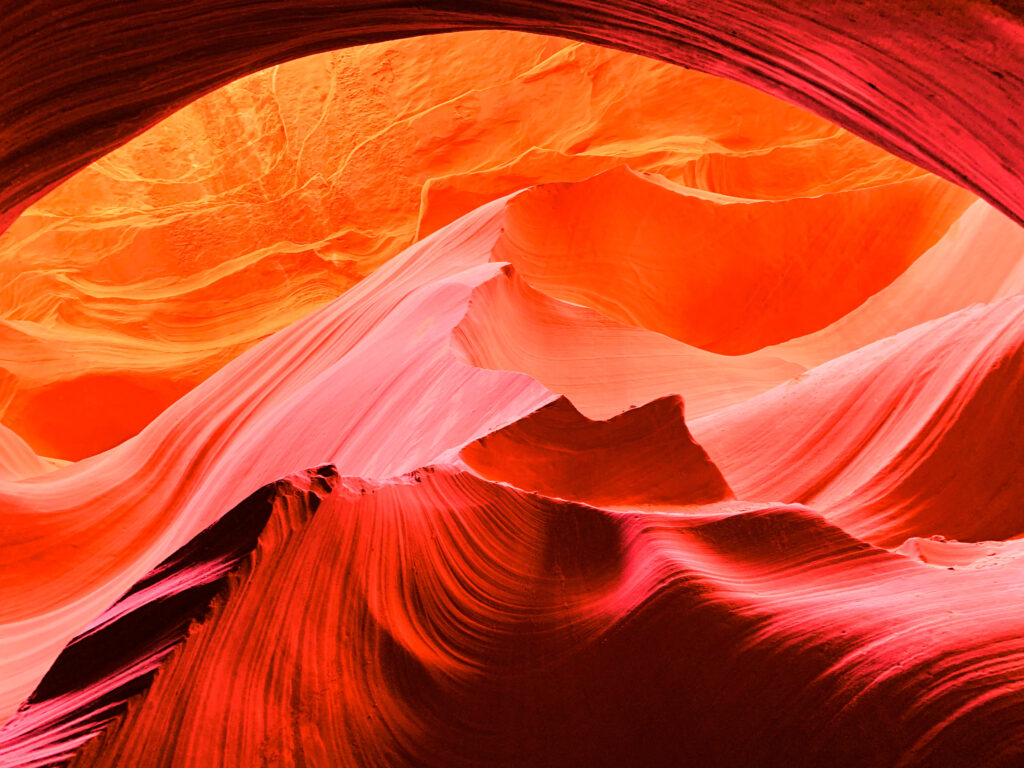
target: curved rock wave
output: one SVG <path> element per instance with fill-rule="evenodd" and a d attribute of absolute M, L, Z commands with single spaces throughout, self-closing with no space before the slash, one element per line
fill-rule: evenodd
<path fill-rule="evenodd" d="M 0 431 L 0 763 L 13 766 L 662 765 L 1013 766 L 1024 760 L 1024 647 L 1022 643 L 1024 452 L 1024 238 L 1012 219 L 967 192 L 792 106 L 704 74 L 562 40 L 490 32 L 333 54 L 265 72 L 205 99 L 39 201 L 0 243 L 0 413 L 17 428 Z M 41 58 L 39 3 L 12 8 L 0 33 L 0 125 L 0 222 L 106 149 L 229 77 L 326 47 L 429 31 L 508 25 L 596 40 L 738 79 L 805 105 L 1023 217 L 1016 98 L 1024 93 L 1019 10 L 1010 3 L 801 3 L 432 3 L 378 9 L 318 2 L 165 4 L 147 0 L 109 14 L 81 0 L 49 13 Z M 413 87 L 433 59 L 449 76 L 430 90 Z M 181 134 L 209 139 L 171 150 Z M 650 117 L 626 96 L 657 106 Z"/>
<path fill-rule="evenodd" d="M 251 556 L 202 624 L 194 625 L 149 686 L 105 732 L 84 746 L 70 765 L 254 765 L 271 758 L 283 765 L 580 765 L 663 764 L 683 760 L 715 764 L 950 765 L 1006 765 L 1019 757 L 1020 743 L 1010 738 L 1024 704 L 1019 615 L 1012 607 L 1021 588 L 1019 556 L 979 570 L 938 567 L 873 547 L 843 532 L 806 507 L 729 502 L 677 512 L 604 510 L 494 484 L 449 466 L 432 466 L 382 481 L 340 477 L 329 468 L 293 476 L 268 489 L 272 510 Z"/>
<path fill-rule="evenodd" d="M 1019 501 L 1024 488 L 1018 467 L 1024 458 L 1024 443 L 1017 428 L 1024 406 L 1024 329 L 1024 296 L 1017 295 L 989 305 L 976 305 L 881 340 L 822 365 L 766 393 L 695 421 L 691 429 L 741 498 L 808 503 L 853 534 L 878 544 L 896 546 L 907 537 L 941 535 L 970 541 L 1015 538 L 1024 533 Z"/>
<path fill-rule="evenodd" d="M 287 764 L 477 764 L 488 754 L 493 764 L 621 764 L 628 753 L 729 764 L 831 759 L 837 765 L 957 765 L 970 752 L 979 766 L 1011 758 L 1019 700 L 1018 542 L 965 544 L 928 539 L 936 534 L 975 541 L 1019 536 L 1016 413 L 1020 405 L 1021 298 L 970 307 L 843 356 L 742 402 L 712 408 L 686 428 L 677 397 L 591 422 L 570 402 L 577 393 L 608 410 L 627 393 L 653 392 L 673 380 L 688 385 L 675 366 L 681 348 L 693 359 L 733 361 L 538 293 L 494 257 L 508 203 L 499 199 L 430 236 L 323 309 L 254 347 L 165 412 L 137 437 L 90 460 L 0 485 L 5 552 L 0 567 L 7 756 L 26 767 L 69 753 L 83 765 L 250 765 L 269 754 Z M 142 610 L 165 616 L 173 595 L 193 584 L 159 565 L 264 484 L 287 477 L 252 553 L 229 535 L 234 556 L 198 573 L 190 609 L 151 640 L 116 640 L 113 655 L 81 679 L 59 673 L 79 647 Z M 648 367 L 624 368 L 619 396 L 599 398 L 560 339 L 507 321 L 517 316 L 562 318 L 549 326 L 606 355 L 639 354 Z M 531 361 L 544 383 L 495 362 Z M 300 481 L 291 474 L 326 462 L 338 468 Z M 887 725 L 875 738 L 851 738 L 878 721 Z M 727 723 L 741 723 L 744 738 L 726 738 Z M 616 506 L 605 512 L 567 499 Z M 557 381 L 576 383 L 558 400 Z"/>
<path fill-rule="evenodd" d="M 925 209 L 933 202 L 968 199 L 969 195 L 810 113 L 734 82 L 634 55 L 552 37 L 493 31 L 422 37 L 316 55 L 256 73 L 208 94 L 75 175 L 22 213 L 0 240 L 0 364 L 13 378 L 11 394 L 0 396 L 0 418 L 42 455 L 68 460 L 84 459 L 122 442 L 245 349 L 326 304 L 413 243 L 495 198 L 544 182 L 576 182 L 624 164 L 694 189 L 765 201 L 827 195 L 828 219 L 851 223 L 838 204 L 853 190 L 896 185 L 912 209 L 903 243 L 934 238 Z M 892 225 L 893 213 L 873 204 L 857 226 Z"/>
<path fill-rule="evenodd" d="M 640 175 L 622 167 L 581 182 L 536 186 L 510 201 L 504 231 L 495 249 L 495 258 L 510 262 L 529 284 L 558 298 L 591 307 L 616 320 L 659 332 L 691 345 L 722 354 L 742 354 L 817 331 L 846 315 L 903 273 L 919 256 L 934 245 L 974 200 L 961 191 L 931 177 L 821 195 L 768 201 L 731 198 L 676 186 L 661 178 Z"/>
<path fill-rule="evenodd" d="M 451 330 L 464 316 L 474 288 L 501 274 L 501 266 L 487 261 L 500 225 L 500 200 L 422 242 L 332 303 L 241 356 L 168 409 L 136 437 L 101 455 L 24 481 L 0 481 L 0 526 L 5 550 L 0 562 L 0 666 L 0 711 L 12 711 L 34 686 L 61 647 L 143 574 L 257 488 L 307 466 L 335 463 L 341 472 L 385 476 L 419 467 L 527 414 L 557 397 L 525 374 L 476 369 L 457 358 L 449 345 Z M 41 572 L 60 574 L 60 578 L 37 579 Z"/>
<path fill-rule="evenodd" d="M 640 5 L 609 0 L 507 2 L 496 0 L 437 0 L 349 6 L 326 0 L 260 2 L 144 0 L 116 13 L 104 12 L 103 0 L 76 0 L 72 3 L 12 6 L 0 39 L 0 77 L 6 88 L 0 120 L 6 139 L 0 155 L 0 210 L 5 227 L 29 203 L 84 166 L 202 94 L 251 72 L 314 52 L 410 36 L 467 29 L 507 28 L 568 37 L 624 49 L 739 81 L 805 107 L 901 156 L 979 194 L 1020 222 L 1024 216 L 1022 130 L 1015 113 L 1024 93 L 1024 11 L 1016 1 L 958 0 L 944 4 L 905 0 L 893 3 L 851 0 L 811 7 L 798 0 L 730 0 L 710 5 L 700 0 L 654 0 Z M 231 29 L 231 46 L 218 42 L 224 29 Z"/>

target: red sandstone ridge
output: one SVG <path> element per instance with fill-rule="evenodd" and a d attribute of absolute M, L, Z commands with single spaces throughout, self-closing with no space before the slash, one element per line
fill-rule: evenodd
<path fill-rule="evenodd" d="M 194 625 L 151 684 L 129 702 L 125 713 L 78 753 L 71 766 L 248 766 L 272 758 L 283 765 L 571 766 L 641 764 L 908 766 L 1001 765 L 1020 756 L 1020 742 L 1006 739 L 1024 702 L 1020 616 L 1013 608 L 1024 587 L 1020 547 L 1013 543 L 990 568 L 950 570 L 866 545 L 801 506 L 721 504 L 678 513 L 604 510 L 525 492 L 444 466 L 381 480 L 339 477 L 330 467 L 285 478 L 231 514 L 262 512 L 257 543 L 201 624 Z M 120 641 L 117 647 L 130 657 L 138 646 Z"/>
<path fill-rule="evenodd" d="M 683 419 L 683 402 L 677 395 L 657 400 L 604 421 L 591 421 L 577 411 L 564 396 L 528 416 L 463 448 L 459 457 L 481 476 L 547 495 L 599 505 L 684 505 L 708 503 L 733 497 L 728 485 L 702 448 L 693 441 Z"/>

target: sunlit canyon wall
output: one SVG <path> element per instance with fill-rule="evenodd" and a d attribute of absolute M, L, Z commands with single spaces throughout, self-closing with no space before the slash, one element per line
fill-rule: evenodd
<path fill-rule="evenodd" d="M 1014 766 L 1024 759 L 1024 472 L 1024 237 L 1013 95 L 1021 89 L 1020 28 L 1012 6 L 838 3 L 830 11 L 722 3 L 719 31 L 685 3 L 658 21 L 604 4 L 530 22 L 453 7 L 395 10 L 393 28 L 354 13 L 348 34 L 309 11 L 307 39 L 290 19 L 264 34 L 273 10 L 226 6 L 219 33 L 150 76 L 169 19 L 141 3 L 134 11 L 108 4 L 33 21 L 31 4 L 10 15 L 28 42 L 0 55 L 11 74 L 36 65 L 38 91 L 11 79 L 0 273 L 0 766 L 498 766 L 659 765 Z M 324 50 L 404 34 L 504 24 L 605 42 L 622 49 L 516 31 L 467 31 Z M 135 51 L 86 59 L 78 69 L 34 55 L 45 28 L 56 48 Z M 86 76 L 104 60 L 111 76 L 95 83 Z M 771 43 L 758 38 L 764 18 L 777 24 Z"/>

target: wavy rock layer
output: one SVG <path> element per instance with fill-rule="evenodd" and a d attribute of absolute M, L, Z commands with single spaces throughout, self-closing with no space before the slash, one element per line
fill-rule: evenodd
<path fill-rule="evenodd" d="M 622 397 L 677 382 L 680 349 L 692 359 L 730 360 L 538 293 L 496 258 L 509 203 L 499 199 L 430 236 L 322 310 L 251 349 L 115 450 L 37 477 L 0 483 L 5 556 L 0 562 L 5 704 L 28 701 L 2 731 L 11 764 L 30 767 L 75 750 L 78 765 L 252 765 L 268 759 L 287 765 L 497 765 L 661 763 L 895 765 L 1003 765 L 1018 759 L 1020 620 L 1013 595 L 1024 587 L 1017 542 L 949 542 L 1020 535 L 1017 420 L 1024 306 L 1019 296 L 965 309 L 849 353 L 753 398 L 711 411 L 686 428 L 679 399 L 670 397 L 603 421 L 589 421 L 570 402 L 575 390 L 606 410 Z M 188 585 L 160 564 L 262 484 L 325 461 L 338 470 L 295 476 L 276 486 L 274 508 L 250 557 L 237 540 L 232 560 L 194 573 L 203 590 L 236 568 L 204 620 L 168 655 L 183 630 L 180 621 L 147 641 L 111 639 L 107 660 L 79 678 L 61 672 L 90 636 L 139 611 L 156 610 Z M 543 337 L 544 317 L 611 361 L 648 360 L 634 368 L 618 366 L 622 387 L 603 400 L 573 357 L 560 357 L 558 333 Z M 547 381 L 575 382 L 566 401 L 522 372 L 475 367 L 472 357 L 534 364 Z M 514 317 L 534 318 L 506 339 L 492 331 Z M 198 616 L 210 602 L 207 590 L 191 604 Z M 100 738 L 88 737 L 124 704 Z M 568 499 L 617 506 L 604 511 Z"/>
<path fill-rule="evenodd" d="M 992 305 L 972 307 L 885 339 L 818 367 L 793 382 L 694 422 L 693 430 L 741 498 L 812 503 L 853 534 L 892 547 L 908 536 L 944 535 L 967 540 L 1002 539 L 1024 535 L 1024 520 L 1019 503 L 1024 487 L 1019 467 L 1024 459 L 1024 442 L 1016 425 L 1024 418 L 1022 392 L 1024 377 L 1024 296 L 1014 296 Z"/>
<path fill-rule="evenodd" d="M 757 504 L 798 501 L 816 504 L 826 519 L 864 541 L 895 545 L 908 536 L 948 535 L 969 540 L 1019 535 L 1016 419 L 1021 339 L 1020 298 L 967 309 L 848 354 L 748 401 L 743 394 L 769 386 L 745 378 L 784 377 L 787 363 L 766 353 L 737 358 L 709 353 L 538 292 L 496 259 L 510 205 L 499 199 L 426 238 L 323 309 L 259 344 L 181 399 L 132 440 L 95 458 L 34 477 L 0 481 L 4 557 L 0 561 L 1 700 L 9 714 L 37 687 L 69 641 L 86 631 L 124 591 L 257 488 L 306 467 L 332 462 L 341 475 L 384 479 L 435 463 L 458 465 L 461 448 L 556 401 L 559 389 L 612 417 L 629 407 L 623 398 L 702 388 L 701 371 L 740 371 L 738 390 L 694 421 L 693 431 L 718 469 L 690 441 L 676 400 L 668 399 L 600 425 L 582 421 L 563 399 L 558 407 L 580 430 L 539 429 L 550 410 L 470 449 L 468 462 L 497 477 L 552 496 L 631 504 L 690 503 L 724 497 L 727 486 Z M 60 717 L 27 712 L 8 747 L 16 756 L 66 748 Z M 439 659 L 437 628 L 420 619 L 402 629 L 407 642 Z M 501 459 L 564 449 L 571 452 L 558 472 Z M 617 373 L 620 382 L 607 393 L 579 361 L 589 359 Z M 954 556 L 954 549 L 909 542 L 907 551 L 920 562 Z M 437 725 L 438 753 L 458 756 L 462 738 Z M 483 598 L 495 615 L 527 598 L 504 593 Z M 663 464 L 679 485 L 664 495 L 650 475 Z M 396 705 L 379 716 L 398 734 L 407 709 Z M 581 468 L 601 466 L 600 482 L 580 491 Z M 233 757 L 233 747 L 206 745 L 188 755 Z M 382 731 L 359 748 L 392 755 Z M 843 632 L 841 625 L 810 619 L 802 631 Z M 498 567 L 469 561 L 458 583 Z M 252 724 L 212 710 L 206 714 L 245 732 Z M 666 755 L 707 748 L 690 741 L 672 746 L 660 740 Z M 94 701 L 106 694 L 87 689 L 67 692 L 77 701 Z M 424 578 L 450 578 L 435 565 L 414 568 Z M 593 585 L 577 579 L 580 591 L 598 590 L 609 575 L 599 572 Z M 261 701 L 266 689 L 253 686 L 241 698 Z M 688 494 L 711 481 L 716 491 L 698 498 Z M 505 554 L 482 552 L 483 542 L 468 549 L 501 562 Z M 434 730 L 432 722 L 408 726 L 421 736 Z M 987 559 L 980 544 L 962 562 Z M 874 749 L 904 749 L 886 736 Z M 184 724 L 169 739 L 203 729 Z M 675 402 L 673 415 L 646 416 Z M 294 655 L 266 669 L 288 670 Z M 577 356 L 563 354 L 575 332 Z M 576 632 L 574 619 L 552 632 Z M 643 643 L 667 642 L 655 630 Z M 285 610 L 288 601 L 259 599 Z M 635 455 L 620 449 L 636 439 Z M 606 436 L 619 450 L 602 449 Z M 509 454 L 509 435 L 520 446 Z"/>
<path fill-rule="evenodd" d="M 257 488 L 304 467 L 333 463 L 344 473 L 384 476 L 411 471 L 527 414 L 557 397 L 524 374 L 477 369 L 456 358 L 449 344 L 452 329 L 463 318 L 474 288 L 501 275 L 501 266 L 487 261 L 500 228 L 502 201 L 497 201 L 410 249 L 330 305 L 262 343 L 227 366 L 158 417 L 139 436 L 102 455 L 24 481 L 0 481 L 0 528 L 4 549 L 0 562 L 0 713 L 9 714 L 29 694 L 62 647 L 149 570 Z"/>
<path fill-rule="evenodd" d="M 592 419 L 605 420 L 627 409 L 673 393 L 685 393 L 687 413 L 695 418 L 747 399 L 804 372 L 805 367 L 762 352 L 741 356 L 717 355 L 637 327 L 619 323 L 587 307 L 556 300 L 532 288 L 514 270 L 505 269 L 502 276 L 475 289 L 467 314 L 453 332 L 453 347 L 458 356 L 477 367 L 525 372 L 554 392 L 566 394 L 578 410 Z"/>
<path fill-rule="evenodd" d="M 859 235 L 851 252 L 877 280 L 893 276 L 949 225 L 951 214 L 972 196 L 805 112 L 742 85 L 633 55 L 552 38 L 512 33 L 480 32 L 403 41 L 313 56 L 261 72 L 205 96 L 83 171 L 24 212 L 0 240 L 0 364 L 12 377 L 10 392 L 0 392 L 0 417 L 41 455 L 80 460 L 133 436 L 159 413 L 251 345 L 324 305 L 415 241 L 498 197 L 541 182 L 578 181 L 627 162 L 638 171 L 655 172 L 689 189 L 781 202 L 758 210 L 800 208 L 786 201 L 824 195 L 815 205 L 823 226 L 872 228 L 899 243 L 878 255 Z M 625 176 L 605 179 L 622 199 L 634 198 Z M 855 190 L 872 203 L 854 210 L 843 203 Z M 553 229 L 561 217 L 533 217 L 533 225 Z M 728 258 L 742 262 L 750 251 L 735 242 Z M 670 249 L 659 251 L 662 261 L 679 256 Z M 772 217 L 758 216 L 763 228 L 773 225 Z"/>
<path fill-rule="evenodd" d="M 1024 315 L 1021 229 L 985 203 L 799 110 L 710 77 L 575 44 L 490 33 L 335 54 L 265 73 L 213 96 L 41 202 L 0 244 L 0 409 L 14 427 L 0 432 L 0 763 L 17 768 L 67 761 L 76 766 L 661 765 L 1014 766 L 1024 761 L 1022 510 Z M 504 25 L 595 40 L 732 77 L 810 107 L 1021 216 L 1021 10 L 1011 3 L 942 3 L 650 2 L 361 4 L 141 0 L 117 9 L 80 0 L 53 9 L 35 2 L 8 9 L 0 36 L 0 223 L 69 174 L 214 85 L 306 52 L 421 32 Z M 415 88 L 435 60 L 448 77 L 433 89 Z M 632 108 L 626 94 L 650 99 L 660 118 Z M 174 153 L 180 134 L 208 137 Z"/>
<path fill-rule="evenodd" d="M 232 580 L 227 597 L 162 668 L 148 692 L 132 701 L 125 716 L 80 753 L 73 766 L 398 765 L 810 765 L 1009 765 L 1022 756 L 1017 733 L 1024 701 L 1019 612 L 1007 609 L 1022 596 L 1020 548 L 987 568 L 946 570 L 866 545 L 802 506 L 725 504 L 680 513 L 607 511 L 529 494 L 445 467 L 429 467 L 399 478 L 377 483 L 320 472 L 314 487 L 306 474 L 277 485 L 274 509 L 244 576 Z"/>
<path fill-rule="evenodd" d="M 614 319 L 653 330 L 700 348 L 724 354 L 741 354 L 819 330 L 843 316 L 896 278 L 941 237 L 972 201 L 965 193 L 929 176 L 894 184 L 784 201 L 759 201 L 705 194 L 637 175 L 624 168 L 575 184 L 540 185 L 517 196 L 509 206 L 506 227 L 495 251 L 496 259 L 510 262 L 531 285 L 558 298 L 592 307 Z"/>

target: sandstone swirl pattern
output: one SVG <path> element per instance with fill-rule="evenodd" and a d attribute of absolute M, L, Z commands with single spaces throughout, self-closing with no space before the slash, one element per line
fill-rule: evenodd
<path fill-rule="evenodd" d="M 1010 111 L 1024 72 L 1014 5 L 840 2 L 819 10 L 788 3 L 649 3 L 364 5 L 210 3 L 170 14 L 155 0 L 121 12 L 82 0 L 50 15 L 53 45 L 94 52 L 77 70 L 40 57 L 34 4 L 11 9 L 4 77 L 34 72 L 39 92 L 13 77 L 0 162 L 6 229 L 0 253 L 0 766 L 670 766 L 1015 766 L 1024 757 L 1024 240 L 1018 126 Z M 669 64 L 563 39 L 491 30 L 395 41 L 289 61 L 214 91 L 142 134 L 158 117 L 240 74 L 337 45 L 476 26 L 529 26 L 658 56 Z M 195 36 L 215 22 L 234 44 L 214 47 Z M 740 84 L 745 82 L 813 109 L 819 116 Z M 179 25 L 164 54 L 153 36 Z M 192 39 L 189 62 L 167 53 Z"/>

